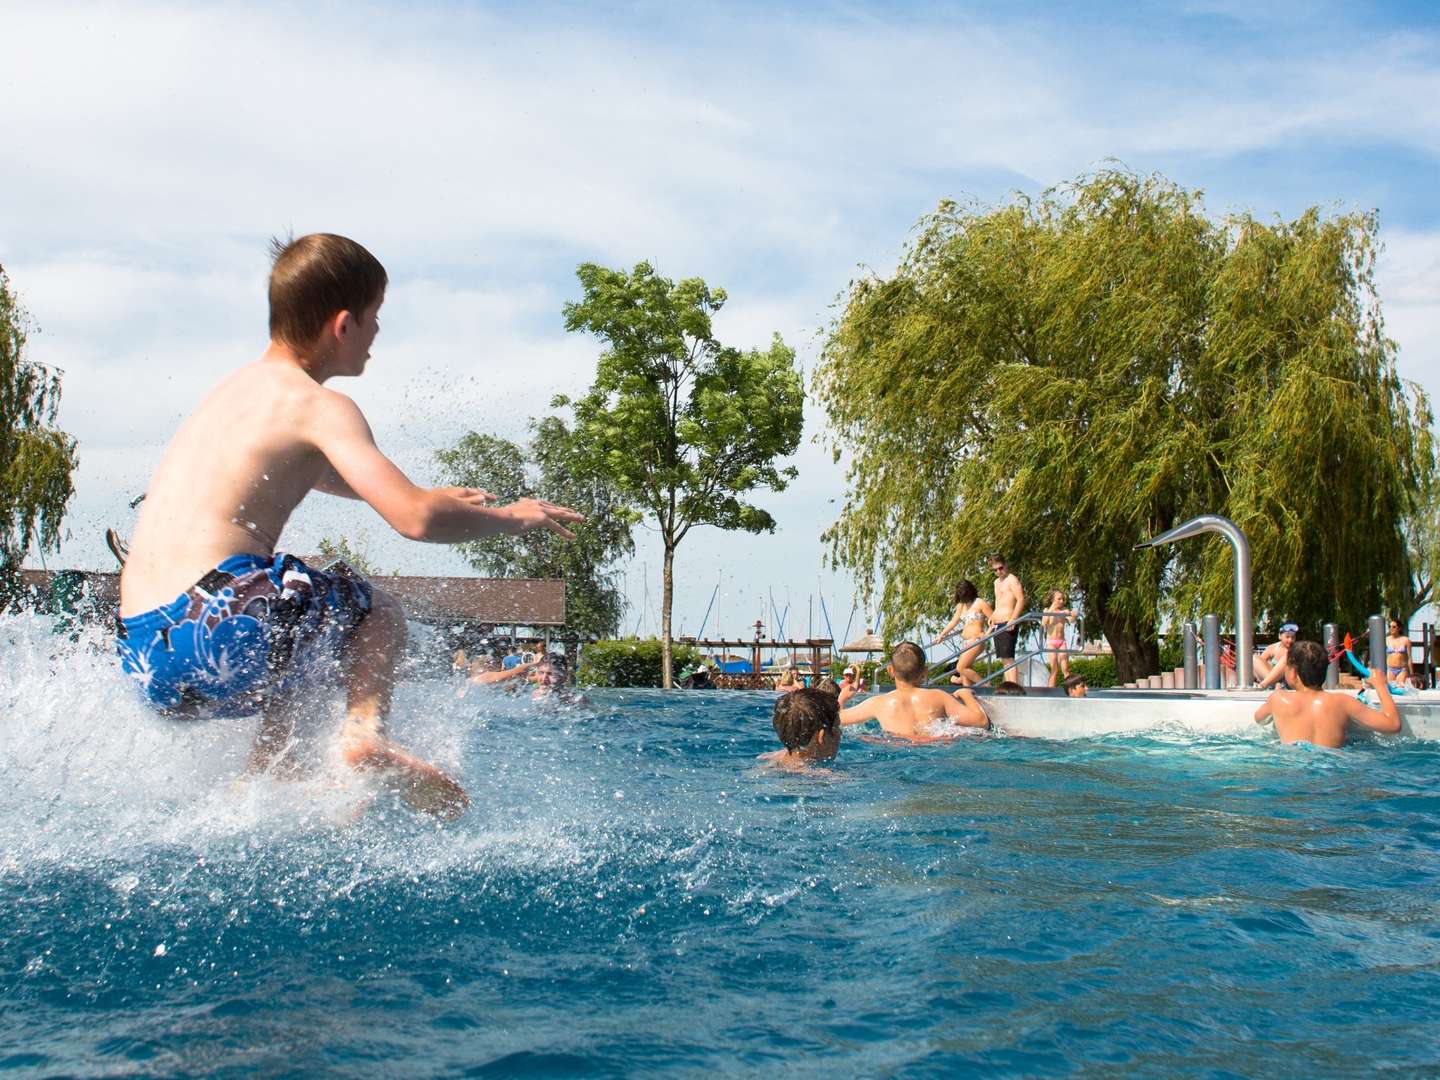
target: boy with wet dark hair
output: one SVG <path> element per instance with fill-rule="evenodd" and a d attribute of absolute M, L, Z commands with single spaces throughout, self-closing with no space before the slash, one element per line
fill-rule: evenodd
<path fill-rule="evenodd" d="M 407 632 L 400 604 L 365 580 L 312 567 L 276 548 L 288 518 L 311 490 L 365 502 L 406 538 L 444 544 L 544 528 L 571 539 L 565 523 L 583 520 L 572 510 L 528 498 L 500 508 L 479 488 L 419 488 L 376 447 L 369 425 L 354 401 L 324 384 L 332 378 L 363 374 L 377 333 L 388 275 L 377 259 L 355 241 L 331 234 L 314 234 L 276 245 L 269 287 L 271 340 L 261 357 L 220 381 L 181 426 L 165 451 L 149 486 L 121 576 L 117 647 L 123 668 L 153 708 L 169 716 L 260 715 L 251 768 L 265 770 L 288 746 L 296 693 L 305 685 L 342 679 L 348 695 L 339 755 L 352 768 L 375 772 L 413 806 L 445 818 L 463 813 L 469 798 L 454 779 L 390 741 L 384 729 Z"/>
<path fill-rule="evenodd" d="M 815 688 L 801 688 L 782 695 L 774 703 L 772 723 L 784 749 L 761 755 L 763 761 L 785 768 L 803 768 L 815 762 L 834 758 L 839 746 L 841 731 L 839 703 L 834 695 Z"/>
<path fill-rule="evenodd" d="M 923 687 L 927 672 L 926 656 L 920 646 L 912 642 L 903 642 L 894 649 L 887 669 L 895 680 L 895 690 L 868 699 L 855 706 L 844 707 L 857 691 L 842 686 L 839 703 L 842 707 L 841 724 L 846 725 L 876 720 L 887 734 L 913 742 L 941 741 L 954 736 L 935 736 L 931 730 L 934 722 L 944 720 L 963 727 L 987 728 L 990 721 L 969 689 L 958 690 L 952 695 L 943 690 Z"/>
<path fill-rule="evenodd" d="M 1315 641 L 1298 641 L 1288 648 L 1287 673 L 1294 690 L 1275 690 L 1256 711 L 1254 718 L 1258 724 L 1273 720 L 1281 743 L 1308 743 L 1319 747 L 1338 748 L 1343 745 L 1349 722 L 1382 734 L 1397 734 L 1401 729 L 1401 720 L 1383 671 L 1372 671 L 1369 680 L 1379 699 L 1379 709 L 1372 707 L 1346 693 L 1325 691 L 1324 685 L 1329 659 L 1325 649 Z"/>

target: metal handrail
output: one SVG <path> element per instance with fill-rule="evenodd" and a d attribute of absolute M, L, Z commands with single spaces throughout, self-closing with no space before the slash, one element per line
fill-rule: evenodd
<path fill-rule="evenodd" d="M 977 645 L 988 645 L 995 637 L 1021 625 L 1038 625 L 1048 615 L 1058 615 L 1059 611 L 1029 611 L 1010 620 L 1005 625 L 974 638 L 963 638 L 966 647 L 955 649 L 947 660 L 932 665 L 923 683 L 931 686 L 942 672 L 949 671 L 963 652 L 968 652 Z M 1050 652 L 1084 655 L 1084 649 L 1055 649 L 1039 648 L 1013 660 L 998 671 L 993 671 L 973 685 L 980 687 L 1001 676 Z"/>
<path fill-rule="evenodd" d="M 948 659 L 932 665 L 933 670 L 926 674 L 926 683 L 930 683 L 944 668 L 955 667 L 955 662 L 963 652 L 968 652 L 977 645 L 988 645 L 990 640 L 1006 632 L 1014 626 L 1025 624 L 1037 624 L 1045 617 L 1045 612 L 1029 611 L 1010 620 L 1005 625 L 974 638 L 962 638 L 966 648 L 959 648 L 950 654 Z"/>

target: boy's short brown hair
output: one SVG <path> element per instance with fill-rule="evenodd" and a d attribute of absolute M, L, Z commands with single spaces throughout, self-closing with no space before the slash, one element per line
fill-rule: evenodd
<path fill-rule="evenodd" d="M 332 234 L 318 232 L 285 242 L 275 238 L 271 243 L 272 268 L 269 280 L 269 326 L 271 338 L 300 350 L 312 344 L 330 318 L 345 310 L 356 316 L 381 300 L 389 279 L 383 266 L 370 252 L 353 240 Z"/>
<path fill-rule="evenodd" d="M 1287 663 L 1294 670 L 1299 681 L 1308 689 L 1318 690 L 1323 688 L 1329 664 L 1329 659 L 1325 649 L 1316 641 L 1298 641 L 1288 650 Z"/>
<path fill-rule="evenodd" d="M 772 722 L 777 735 L 787 750 L 795 751 L 807 747 L 820 730 L 838 734 L 840 719 L 838 696 L 814 688 L 797 690 L 781 695 L 774 705 Z"/>
<path fill-rule="evenodd" d="M 924 680 L 927 670 L 927 664 L 924 651 L 916 643 L 905 641 L 896 646 L 891 655 L 890 660 L 892 672 L 897 679 L 910 683 L 918 683 Z"/>

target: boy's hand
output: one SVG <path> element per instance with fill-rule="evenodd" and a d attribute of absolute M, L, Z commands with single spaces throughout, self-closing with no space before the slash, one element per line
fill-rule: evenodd
<path fill-rule="evenodd" d="M 496 496 L 482 489 L 466 487 L 444 487 L 434 489 L 437 493 L 451 496 L 460 500 L 474 505 L 485 506 L 496 502 Z"/>
<path fill-rule="evenodd" d="M 518 524 L 517 535 L 524 535 L 538 528 L 547 529 L 566 539 L 574 539 L 574 534 L 563 526 L 560 522 L 585 522 L 584 516 L 569 508 L 538 499 L 521 499 L 504 507 L 501 511 Z"/>

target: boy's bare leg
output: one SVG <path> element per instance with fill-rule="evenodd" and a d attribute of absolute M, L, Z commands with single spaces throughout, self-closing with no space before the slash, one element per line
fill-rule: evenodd
<path fill-rule="evenodd" d="M 348 765 L 359 770 L 375 770 L 383 774 L 385 780 L 412 807 L 448 820 L 457 817 L 468 807 L 469 799 L 461 786 L 441 770 L 393 744 L 384 734 L 384 719 L 388 715 L 396 672 L 406 638 L 404 615 L 397 602 L 379 589 L 374 589 L 371 610 L 350 641 L 347 680 L 347 715 L 342 734 L 342 754 Z"/>
<path fill-rule="evenodd" d="M 277 764 L 276 774 L 292 777 L 298 774 L 298 767 L 292 755 L 283 754 L 289 743 L 293 728 L 291 716 L 292 703 L 288 701 L 268 703 L 261 715 L 260 724 L 255 736 L 247 769 L 247 774 L 256 774 L 267 771 L 273 764 Z"/>

